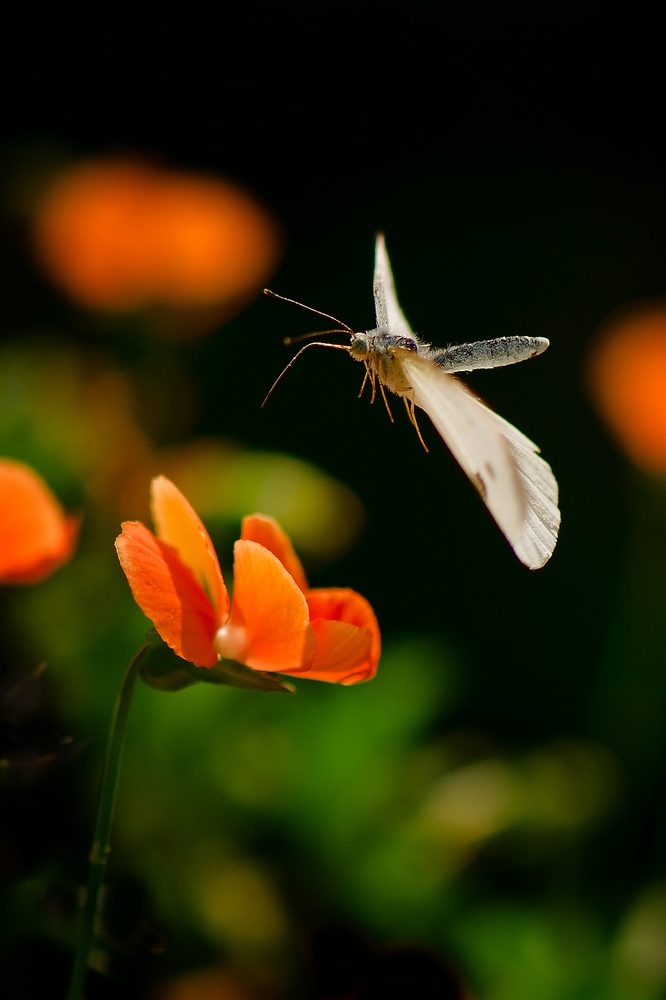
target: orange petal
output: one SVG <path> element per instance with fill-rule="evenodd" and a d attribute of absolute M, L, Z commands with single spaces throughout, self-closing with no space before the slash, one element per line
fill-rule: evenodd
<path fill-rule="evenodd" d="M 311 623 L 317 638 L 318 650 L 312 666 L 303 676 L 310 679 L 346 684 L 350 684 L 369 678 L 375 672 L 371 667 L 371 657 L 372 635 L 368 629 L 356 627 L 345 622 L 335 621 L 320 618 Z"/>
<path fill-rule="evenodd" d="M 230 625 L 244 627 L 247 638 L 242 662 L 254 669 L 292 673 L 307 669 L 313 660 L 316 650 L 316 640 L 312 629 L 306 599 L 290 574 L 275 555 L 262 545 L 252 540 L 239 540 L 234 545 L 234 594 Z"/>
<path fill-rule="evenodd" d="M 325 588 L 308 590 L 306 594 L 313 626 L 318 635 L 319 649 L 311 670 L 307 676 L 314 677 L 313 671 L 334 669 L 327 664 L 337 663 L 338 649 L 342 650 L 342 633 L 321 628 L 318 623 L 322 619 L 331 622 L 345 623 L 367 632 L 371 638 L 367 658 L 362 662 L 353 662 L 354 648 L 360 650 L 362 641 L 357 637 L 358 648 L 352 645 L 351 638 L 347 639 L 349 652 L 348 673 L 353 674 L 354 680 L 339 679 L 343 683 L 352 683 L 356 680 L 369 679 L 375 675 L 381 651 L 381 642 L 379 629 L 376 617 L 369 602 L 357 592 L 347 588 Z M 335 635 L 335 644 L 328 649 L 328 644 L 332 642 Z"/>
<path fill-rule="evenodd" d="M 79 518 L 65 516 L 59 502 L 41 477 L 27 465 L 10 459 L 0 459 L 0 583 L 37 583 L 71 557 L 78 537 Z"/>
<path fill-rule="evenodd" d="M 171 481 L 163 476 L 158 476 L 151 482 L 151 507 L 158 537 L 176 550 L 184 564 L 190 568 L 211 599 L 217 611 L 218 624 L 222 624 L 228 618 L 230 602 L 213 545 L 200 519 L 183 495 Z"/>
<path fill-rule="evenodd" d="M 190 568 L 183 563 L 175 550 L 157 538 L 141 522 L 123 522 L 122 533 L 115 541 L 119 559 L 129 583 L 134 598 L 146 616 L 151 619 L 162 639 L 182 658 L 200 667 L 210 667 L 218 660 L 212 645 L 218 625 L 217 615 L 212 603 Z"/>
<path fill-rule="evenodd" d="M 241 539 L 254 541 L 262 545 L 275 555 L 287 570 L 301 590 L 305 591 L 307 587 L 307 582 L 302 565 L 292 546 L 290 539 L 274 518 L 261 514 L 254 514 L 244 518 L 242 522 Z"/>

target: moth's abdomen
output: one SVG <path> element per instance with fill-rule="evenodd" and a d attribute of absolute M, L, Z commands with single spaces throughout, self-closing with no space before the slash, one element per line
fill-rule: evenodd
<path fill-rule="evenodd" d="M 517 336 L 499 338 L 467 344 L 451 346 L 444 349 L 432 349 L 428 358 L 443 371 L 452 372 L 470 371 L 475 369 L 500 367 L 523 361 L 542 353 L 549 345 L 547 338 L 535 338 Z"/>

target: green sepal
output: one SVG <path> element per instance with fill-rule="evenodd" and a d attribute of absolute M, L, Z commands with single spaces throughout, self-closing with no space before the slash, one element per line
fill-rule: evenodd
<path fill-rule="evenodd" d="M 295 687 L 283 680 L 276 674 L 258 671 L 232 660 L 222 659 L 210 668 L 199 668 L 189 665 L 191 674 L 198 680 L 207 683 L 226 685 L 248 690 L 295 692 Z"/>
<path fill-rule="evenodd" d="M 274 674 L 257 671 L 232 660 L 220 660 L 211 667 L 197 667 L 180 657 L 163 641 L 155 630 L 151 628 L 146 637 L 150 647 L 145 655 L 140 672 L 143 681 L 157 690 L 176 691 L 198 682 L 236 687 L 247 690 L 294 693 L 294 687 Z"/>
<path fill-rule="evenodd" d="M 150 686 L 159 690 L 176 691 L 196 683 L 188 669 L 191 665 L 176 654 L 161 638 L 155 629 L 150 629 L 145 636 L 149 646 L 140 670 L 140 675 L 143 681 Z"/>

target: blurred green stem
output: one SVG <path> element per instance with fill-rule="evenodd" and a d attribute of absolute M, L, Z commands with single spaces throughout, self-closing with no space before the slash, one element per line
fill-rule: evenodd
<path fill-rule="evenodd" d="M 143 660 L 150 647 L 147 643 L 135 655 L 127 668 L 115 706 L 107 745 L 95 834 L 91 851 L 89 873 L 84 906 L 81 914 L 74 966 L 68 1000 L 82 1000 L 89 955 L 93 942 L 98 899 L 105 872 L 110 846 L 110 836 L 115 806 L 122 756 L 123 742 L 128 712 L 135 681 L 137 677 Z"/>

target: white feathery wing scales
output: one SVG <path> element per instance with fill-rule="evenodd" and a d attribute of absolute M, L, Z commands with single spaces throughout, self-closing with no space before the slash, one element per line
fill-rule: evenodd
<path fill-rule="evenodd" d="M 400 351 L 400 361 L 414 391 L 414 403 L 426 412 L 458 462 L 479 490 L 488 508 L 521 561 L 531 569 L 538 569 L 547 562 L 555 547 L 560 520 L 557 483 L 548 464 L 539 456 L 537 446 L 514 427 L 475 398 L 461 383 L 426 360 L 406 351 Z"/>
<path fill-rule="evenodd" d="M 547 562 L 555 547 L 560 521 L 557 483 L 548 464 L 538 454 L 538 447 L 514 427 L 483 404 L 453 377 L 412 352 L 399 350 L 397 354 L 414 390 L 414 402 L 426 412 L 458 462 L 480 492 L 488 508 L 521 561 L 531 569 L 538 569 Z M 376 239 L 375 267 L 373 287 L 377 325 L 401 336 L 414 336 L 397 300 L 391 268 L 382 233 Z"/>
<path fill-rule="evenodd" d="M 398 303 L 392 272 L 385 245 L 383 233 L 379 233 L 376 238 L 375 263 L 373 286 L 377 327 L 381 329 L 388 329 L 394 334 L 414 338 L 413 332 Z"/>

